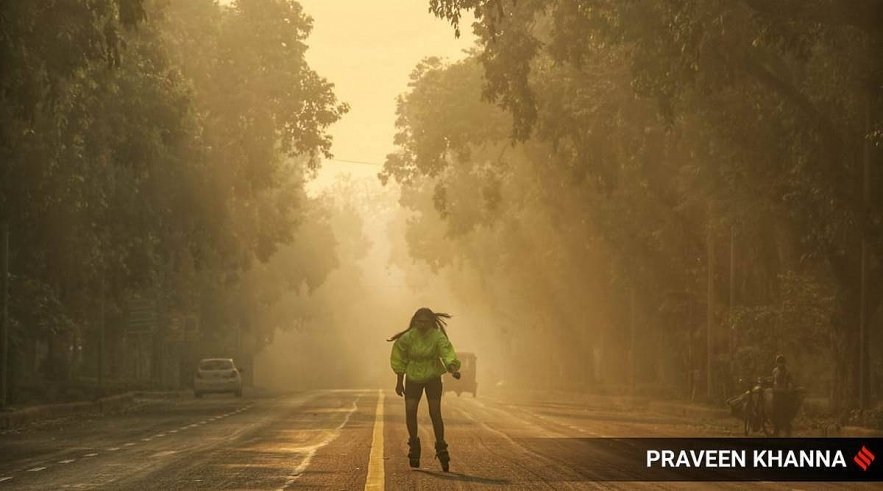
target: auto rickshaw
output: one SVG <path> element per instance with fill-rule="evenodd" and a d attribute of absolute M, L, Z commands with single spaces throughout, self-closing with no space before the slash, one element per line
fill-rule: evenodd
<path fill-rule="evenodd" d="M 460 371 L 461 376 L 459 380 L 452 377 L 448 379 L 445 384 L 445 392 L 455 392 L 458 397 L 464 392 L 470 392 L 474 398 L 477 393 L 476 370 L 476 365 L 477 359 L 474 353 L 461 352 L 457 354 L 461 364 Z"/>

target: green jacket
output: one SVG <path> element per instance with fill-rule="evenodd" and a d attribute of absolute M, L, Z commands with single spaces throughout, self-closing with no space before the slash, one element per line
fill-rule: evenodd
<path fill-rule="evenodd" d="M 457 370 L 461 367 L 453 347 L 447 337 L 439 329 L 430 329 L 425 335 L 421 334 L 417 328 L 412 328 L 396 340 L 393 346 L 390 358 L 391 367 L 396 374 L 405 374 L 408 380 L 419 383 L 426 382 L 447 372 L 446 366 L 453 365 Z"/>

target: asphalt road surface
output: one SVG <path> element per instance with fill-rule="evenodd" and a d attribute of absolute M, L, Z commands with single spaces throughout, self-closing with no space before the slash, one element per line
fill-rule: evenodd
<path fill-rule="evenodd" d="M 716 429 L 649 413 L 554 402 L 530 403 L 446 395 L 442 403 L 452 460 L 450 473 L 442 473 L 432 450 L 433 439 L 424 401 L 420 409 L 420 429 L 424 452 L 420 470 L 408 467 L 402 400 L 392 392 L 368 391 L 319 391 L 275 396 L 248 394 L 239 399 L 224 395 L 195 399 L 141 401 L 136 408 L 121 414 L 76 421 L 62 421 L 0 435 L 0 489 L 108 489 L 131 490 L 164 489 L 333 489 L 348 490 L 381 489 L 693 489 L 758 487 L 768 489 L 857 489 L 856 484 L 806 483 L 763 483 L 605 482 L 594 479 L 600 467 L 627 477 L 637 475 L 612 454 L 591 459 L 563 458 L 551 448 L 539 448 L 533 443 L 542 438 L 550 445 L 569 437 L 682 436 L 715 436 Z"/>

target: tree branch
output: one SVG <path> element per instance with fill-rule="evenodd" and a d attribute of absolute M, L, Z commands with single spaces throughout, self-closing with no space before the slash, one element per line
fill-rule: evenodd
<path fill-rule="evenodd" d="M 794 87 L 777 76 L 750 54 L 745 56 L 744 61 L 748 73 L 761 83 L 793 103 L 804 115 L 816 123 L 822 131 L 827 145 L 831 145 L 830 150 L 839 153 L 840 142 L 838 130 L 831 120 L 821 113 L 809 98 Z"/>
<path fill-rule="evenodd" d="M 869 32 L 880 31 L 883 25 L 883 0 L 744 0 L 744 3 L 757 12 L 786 21 L 799 21 L 816 23 L 827 26 L 852 26 Z"/>

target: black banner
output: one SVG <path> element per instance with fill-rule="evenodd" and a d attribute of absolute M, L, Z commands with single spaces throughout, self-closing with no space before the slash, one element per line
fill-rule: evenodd
<path fill-rule="evenodd" d="M 574 470 L 587 481 L 793 481 L 883 481 L 883 444 L 883 438 L 597 438 L 522 439 L 518 442 L 532 452 L 566 465 Z"/>

